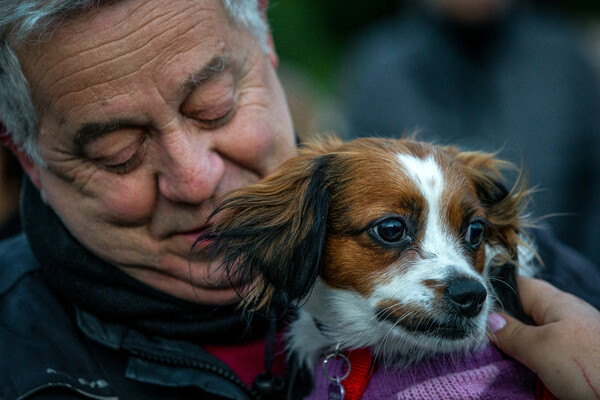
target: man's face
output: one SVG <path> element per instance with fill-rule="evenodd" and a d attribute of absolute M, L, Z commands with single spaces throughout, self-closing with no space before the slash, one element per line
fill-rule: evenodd
<path fill-rule="evenodd" d="M 92 252 L 149 285 L 181 298 L 208 303 L 218 303 L 230 300 L 236 296 L 227 279 L 203 258 L 189 265 L 188 256 L 192 243 L 207 226 L 207 218 L 213 208 L 217 194 L 257 181 L 271 172 L 295 150 L 292 126 L 283 94 L 272 65 L 255 38 L 242 27 L 233 25 L 219 0 L 129 1 L 100 8 L 63 24 L 42 45 L 24 45 L 16 50 L 30 85 L 40 122 L 39 147 L 48 169 L 32 166 L 28 171 L 44 199 L 56 212 L 72 234 Z"/>

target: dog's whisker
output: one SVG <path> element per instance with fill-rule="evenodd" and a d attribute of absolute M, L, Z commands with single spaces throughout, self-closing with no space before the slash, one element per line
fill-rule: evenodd
<path fill-rule="evenodd" d="M 492 281 L 498 282 L 504 285 L 509 289 L 515 294 L 517 294 L 517 292 L 514 287 L 502 279 L 497 277 L 489 277 L 489 280 Z"/>
<path fill-rule="evenodd" d="M 504 311 L 505 309 L 505 307 L 503 303 L 501 298 L 496 295 L 497 294 L 492 293 L 490 296 L 491 304 L 495 305 L 494 306 L 494 309 L 497 310 Z"/>

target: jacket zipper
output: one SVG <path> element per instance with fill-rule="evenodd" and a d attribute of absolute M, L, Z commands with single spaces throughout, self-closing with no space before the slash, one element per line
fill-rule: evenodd
<path fill-rule="evenodd" d="M 48 389 L 61 388 L 70 390 L 86 398 L 96 400 L 119 400 L 119 397 L 109 396 L 101 396 L 90 393 L 83 390 L 75 387 L 67 383 L 47 383 L 32 389 L 20 396 L 15 399 L 18 400 L 24 400 L 44 390 Z"/>
<path fill-rule="evenodd" d="M 161 356 L 143 351 L 138 349 L 129 349 L 129 352 L 133 355 L 139 357 L 148 361 L 171 365 L 174 366 L 189 367 L 210 372 L 228 380 L 241 389 L 250 399 L 257 400 L 262 400 L 262 398 L 257 391 L 249 387 L 230 371 L 224 369 L 209 363 L 191 359 L 182 359 L 171 357 Z"/>

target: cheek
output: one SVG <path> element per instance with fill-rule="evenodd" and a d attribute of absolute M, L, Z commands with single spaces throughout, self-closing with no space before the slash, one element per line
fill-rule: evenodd
<path fill-rule="evenodd" d="M 285 149 L 282 145 L 281 138 L 282 134 L 278 130 L 277 125 L 269 123 L 265 117 L 266 111 L 261 109 L 257 110 L 255 108 L 254 113 L 247 113 L 239 116 L 239 120 L 230 128 L 234 133 L 231 134 L 227 141 L 223 141 L 221 148 L 227 152 L 227 156 L 237 164 L 255 172 L 262 177 L 274 171 L 279 162 L 283 161 L 283 157 L 286 153 Z"/>
<path fill-rule="evenodd" d="M 257 161 L 262 177 L 272 173 L 286 160 L 295 154 L 296 148 L 293 131 L 291 124 L 286 124 L 284 118 L 288 109 L 280 110 L 280 115 L 271 115 L 261 121 L 257 121 L 256 127 L 256 131 L 248 134 L 252 136 L 250 143 L 255 144 L 250 153 L 246 147 L 245 151 Z M 278 110 L 270 110 L 271 114 Z M 240 154 L 244 154 L 243 150 Z"/>
<path fill-rule="evenodd" d="M 106 215 L 106 219 L 110 222 L 138 225 L 148 221 L 151 217 L 156 204 L 156 197 L 155 182 L 151 179 L 132 181 L 128 183 L 120 182 L 109 189 L 102 192 L 99 199 L 99 210 Z"/>
<path fill-rule="evenodd" d="M 256 172 L 259 176 L 263 177 L 273 172 L 285 160 L 295 154 L 296 148 L 293 127 L 284 94 L 272 68 L 261 59 L 261 64 L 245 84 L 247 89 L 243 90 L 242 98 L 236 115 L 227 128 L 226 134 L 217 137 L 218 145 L 225 150 L 227 156 L 238 164 Z"/>
<path fill-rule="evenodd" d="M 327 239 L 324 263 L 327 267 L 322 273 L 322 277 L 329 286 L 344 289 L 353 289 L 364 297 L 369 297 L 375 288 L 388 283 L 392 276 L 400 272 L 404 259 L 399 259 L 398 254 L 394 252 L 381 250 L 375 246 L 370 245 L 368 241 L 360 236 L 350 238 L 346 237 L 332 237 Z"/>
<path fill-rule="evenodd" d="M 150 220 L 155 205 L 156 193 L 156 185 L 151 176 L 146 176 L 142 173 L 135 173 L 124 176 L 116 176 L 102 171 L 98 171 L 86 181 L 85 185 L 78 185 L 76 179 L 73 184 L 50 172 L 43 173 L 41 177 L 41 188 L 46 200 L 68 225 L 88 219 L 91 225 L 104 223 L 133 226 L 142 224 Z"/>

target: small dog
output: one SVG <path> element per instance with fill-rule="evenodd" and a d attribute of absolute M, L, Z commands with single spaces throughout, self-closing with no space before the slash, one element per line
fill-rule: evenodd
<path fill-rule="evenodd" d="M 499 306 L 518 314 L 519 306 L 513 281 L 515 268 L 532 260 L 523 230 L 528 192 L 521 178 L 510 192 L 503 186 L 501 171 L 510 165 L 491 154 L 472 152 L 410 140 L 360 139 L 346 143 L 330 137 L 304 147 L 274 174 L 257 183 L 228 194 L 217 209 L 212 233 L 203 237 L 213 255 L 221 255 L 226 269 L 254 282 L 244 297 L 251 307 L 260 308 L 275 297 L 300 306 L 299 316 L 289 327 L 289 347 L 310 370 L 319 354 L 334 349 L 371 348 L 377 356 L 396 365 L 406 365 L 429 355 L 473 349 L 485 342 L 487 317 L 491 309 Z"/>

